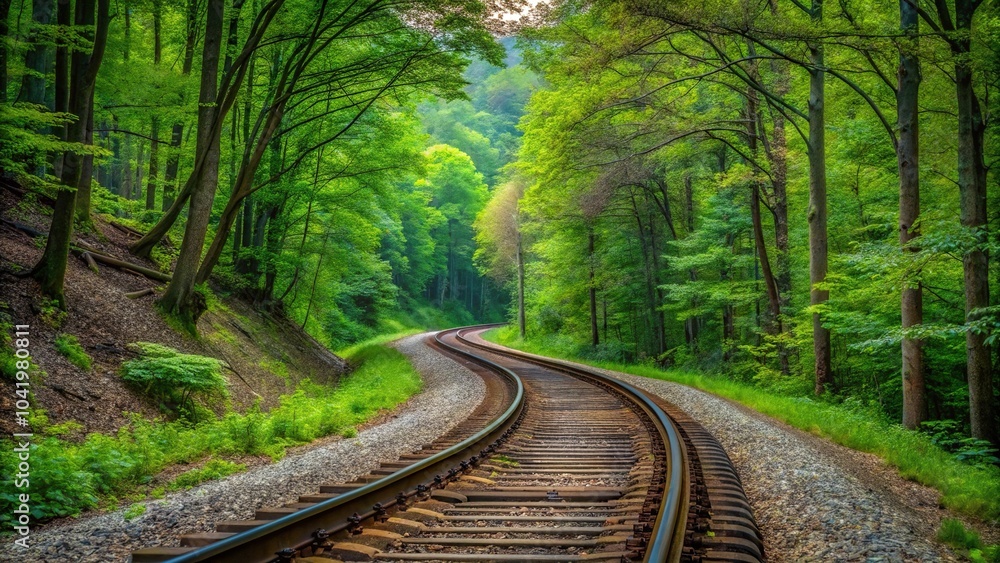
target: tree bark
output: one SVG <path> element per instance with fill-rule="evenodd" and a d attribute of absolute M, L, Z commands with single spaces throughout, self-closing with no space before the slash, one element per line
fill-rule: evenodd
<path fill-rule="evenodd" d="M 64 113 L 69 112 L 69 53 L 68 44 L 63 38 L 57 41 L 55 52 L 54 76 L 54 111 Z M 66 30 L 71 24 L 70 0 L 58 0 L 57 7 L 57 24 Z M 53 159 L 53 175 L 59 178 L 62 177 L 64 155 L 58 152 Z M 56 130 L 57 136 L 62 140 L 67 140 L 69 125 L 64 125 Z"/>
<path fill-rule="evenodd" d="M 61 181 L 64 187 L 57 196 L 48 238 L 41 258 L 30 273 L 39 281 L 43 295 L 58 302 L 61 307 L 66 307 L 63 287 L 73 229 L 73 218 L 76 208 L 77 190 L 82 182 L 89 183 L 91 179 L 82 175 L 84 160 L 81 155 L 70 151 L 65 155 Z M 68 128 L 67 140 L 76 143 L 85 143 L 92 107 L 93 93 L 97 76 L 105 51 L 110 20 L 109 10 L 110 0 L 77 0 L 75 21 L 77 26 L 95 28 L 92 51 L 77 50 L 73 52 L 69 102 L 71 112 L 78 117 Z M 95 27 L 95 3 L 97 13 Z"/>
<path fill-rule="evenodd" d="M 173 205 L 177 197 L 176 184 L 178 175 L 180 150 L 183 139 L 184 123 L 178 122 L 172 126 L 171 141 L 171 150 L 167 159 L 163 184 L 162 211 L 170 213 L 173 209 Z M 197 40 L 198 4 L 197 0 L 187 0 L 186 23 L 186 33 L 182 71 L 183 76 L 189 76 L 192 71 L 195 47 Z M 186 198 L 190 195 L 181 190 L 182 207 L 186 202 Z"/>
<path fill-rule="evenodd" d="M 825 143 L 825 62 L 823 44 L 813 41 L 809 46 L 810 60 L 809 133 L 809 208 L 808 213 L 810 257 L 810 304 L 815 307 L 824 305 L 829 299 L 829 291 L 816 286 L 825 283 L 828 267 L 827 198 Z M 831 360 L 831 340 L 830 331 L 822 326 L 822 316 L 818 313 L 812 314 L 815 366 L 815 394 L 820 395 L 833 389 L 833 378 Z M 813 0 L 811 16 L 816 23 L 822 22 L 822 0 Z"/>
<path fill-rule="evenodd" d="M 588 234 L 588 251 L 589 273 L 589 306 L 590 316 L 591 342 L 592 346 L 596 348 L 599 344 L 599 339 L 597 313 L 596 286 L 595 281 L 595 237 L 592 228 Z"/>
<path fill-rule="evenodd" d="M 162 297 L 158 302 L 165 310 L 180 317 L 184 322 L 195 323 L 203 310 L 203 303 L 194 298 L 195 279 L 203 248 L 215 193 L 217 187 L 220 146 L 221 139 L 214 131 L 217 114 L 216 107 L 218 71 L 222 40 L 223 14 L 226 0 L 208 0 L 206 24 L 203 48 L 198 120 L 197 154 L 205 154 L 205 160 L 192 187 L 190 195 L 190 207 L 184 235 L 173 278 Z"/>
<path fill-rule="evenodd" d="M 158 117 L 154 115 L 151 119 L 151 146 L 149 160 L 148 180 L 145 192 L 145 210 L 153 210 L 155 205 L 159 168 L 158 156 L 159 148 L 158 135 L 159 137 L 159 121 Z"/>
<path fill-rule="evenodd" d="M 522 237 L 519 227 L 518 229 L 517 236 L 516 256 L 517 264 L 517 292 L 519 336 L 523 339 L 526 335 L 525 294 L 525 270 Z"/>
<path fill-rule="evenodd" d="M 958 107 L 958 178 L 962 225 L 973 232 L 978 243 L 986 243 L 987 211 L 986 169 L 984 162 L 984 124 L 979 100 L 973 88 L 973 70 L 970 58 L 972 20 L 980 0 L 955 0 L 955 24 L 960 36 L 952 41 L 952 49 L 956 57 L 955 72 Z M 966 333 L 967 373 L 969 389 L 971 433 L 974 437 L 988 440 L 995 444 L 1000 444 L 1000 436 L 993 420 L 993 389 L 990 351 L 985 342 L 986 335 L 970 331 Z M 963 255 L 965 307 L 967 321 L 972 319 L 978 310 L 989 306 L 988 257 L 980 245 Z"/>
<path fill-rule="evenodd" d="M 148 178 L 145 196 L 145 210 L 154 210 L 158 184 L 159 170 L 159 117 L 154 114 L 151 118 L 151 145 Z M 154 65 L 159 66 L 162 55 L 161 34 L 162 0 L 154 0 L 153 4 L 154 52 Z"/>
<path fill-rule="evenodd" d="M 897 101 L 897 123 L 898 131 L 897 158 L 899 178 L 899 240 L 904 253 L 914 254 L 918 251 L 910 242 L 920 234 L 916 224 L 920 211 L 919 168 L 919 119 L 918 96 L 921 77 L 919 62 L 916 52 L 919 28 L 918 12 L 910 0 L 899 0 L 900 30 L 907 36 L 908 42 L 901 50 L 899 58 Z M 927 418 L 927 403 L 923 364 L 922 340 L 904 336 L 901 343 L 903 408 L 902 423 L 906 428 L 915 429 Z M 922 290 L 920 282 L 904 284 L 901 296 L 901 326 L 905 330 L 922 324 Z"/>
<path fill-rule="evenodd" d="M 83 157 L 81 177 L 77 186 L 76 207 L 76 220 L 83 225 L 89 225 L 91 221 L 90 211 L 91 205 L 91 187 L 94 180 L 94 155 L 88 154 Z M 86 120 L 85 143 L 93 146 L 94 122 L 94 88 L 92 87 L 88 93 L 89 99 L 87 103 L 88 113 Z"/>

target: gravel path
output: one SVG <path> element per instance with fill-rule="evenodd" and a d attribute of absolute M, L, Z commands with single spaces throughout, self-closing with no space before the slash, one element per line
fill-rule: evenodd
<path fill-rule="evenodd" d="M 129 522 L 123 520 L 123 510 L 41 528 L 32 534 L 30 551 L 13 548 L 11 542 L 5 541 L 0 554 L 0 561 L 65 562 L 94 562 L 125 561 L 132 550 L 151 545 L 177 545 L 176 535 L 201 531 L 212 531 L 214 521 L 252 518 L 256 508 L 294 502 L 299 495 L 317 492 L 319 484 L 350 481 L 376 468 L 380 462 L 393 460 L 432 441 L 469 415 L 484 397 L 485 387 L 481 379 L 456 363 L 427 348 L 422 341 L 425 335 L 417 335 L 400 340 L 395 346 L 410 358 L 424 380 L 424 391 L 413 397 L 385 422 L 360 431 L 355 438 L 342 439 L 299 450 L 276 463 L 257 467 L 243 473 L 168 496 L 162 500 L 148 502 L 145 514 Z"/>

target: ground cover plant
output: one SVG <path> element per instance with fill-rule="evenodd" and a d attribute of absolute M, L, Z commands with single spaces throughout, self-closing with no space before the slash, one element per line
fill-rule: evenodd
<path fill-rule="evenodd" d="M 162 497 L 163 485 L 156 485 L 156 476 L 171 465 L 206 463 L 182 474 L 166 486 L 167 490 L 182 489 L 241 470 L 242 466 L 224 458 L 251 455 L 280 459 L 288 448 L 333 434 L 354 436 L 357 427 L 381 411 L 398 405 L 420 390 L 423 382 L 402 353 L 380 343 L 364 343 L 353 347 L 344 355 L 356 368 L 333 387 L 303 381 L 293 393 L 282 397 L 279 406 L 266 412 L 256 408 L 244 413 L 232 412 L 197 421 L 183 418 L 149 421 L 137 415 L 114 435 L 92 433 L 78 440 L 71 439 L 73 424 L 47 425 L 43 415 L 37 414 L 32 424 L 45 435 L 31 444 L 32 517 L 35 521 L 76 514 L 94 507 L 115 507 L 121 499 L 141 498 L 149 494 Z M 3 478 L 0 482 L 0 524 L 8 526 L 16 500 L 11 484 L 18 461 L 11 445 L 7 442 L 0 453 Z M 178 357 L 177 351 L 160 353 L 158 359 Z"/>

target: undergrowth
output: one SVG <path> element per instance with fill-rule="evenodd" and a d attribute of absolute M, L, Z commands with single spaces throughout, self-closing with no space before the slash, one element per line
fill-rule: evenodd
<path fill-rule="evenodd" d="M 58 353 L 65 357 L 69 362 L 84 371 L 90 371 L 92 363 L 92 358 L 88 355 L 75 336 L 64 333 L 59 333 L 54 340 L 55 347 Z"/>
<path fill-rule="evenodd" d="M 421 389 L 423 383 L 404 355 L 391 348 L 373 342 L 350 348 L 348 359 L 357 368 L 332 388 L 304 380 L 294 393 L 281 397 L 280 405 L 266 412 L 256 407 L 245 413 L 229 412 L 223 416 L 195 422 L 189 420 L 149 421 L 134 413 L 129 424 L 113 435 L 93 433 L 76 442 L 65 437 L 65 425 L 47 426 L 44 415 L 36 410 L 32 423 L 37 432 L 31 446 L 31 516 L 34 521 L 79 514 L 83 510 L 104 506 L 115 507 L 119 499 L 163 495 L 164 487 L 153 487 L 154 476 L 173 465 L 195 463 L 211 458 L 202 468 L 184 473 L 166 488 L 183 488 L 239 470 L 224 457 L 262 455 L 279 460 L 289 448 L 333 433 L 353 437 L 357 427 L 384 409 L 393 408 Z M 18 461 L 9 439 L 0 444 L 0 527 L 9 529 L 18 490 L 11 484 Z"/>
<path fill-rule="evenodd" d="M 960 520 L 945 517 L 942 521 L 937 537 L 938 540 L 953 547 L 964 551 L 970 560 L 976 563 L 1000 563 L 1000 545 L 985 546 L 976 532 L 966 529 Z"/>
<path fill-rule="evenodd" d="M 663 370 L 647 365 L 625 364 L 574 357 L 563 349 L 530 339 L 521 341 L 515 330 L 506 328 L 486 332 L 485 337 L 489 340 L 532 353 L 578 361 L 603 368 L 687 385 L 733 400 L 780 421 L 856 450 L 875 454 L 897 468 L 903 477 L 937 489 L 942 493 L 941 504 L 962 514 L 993 522 L 1000 522 L 1000 468 L 990 465 L 975 465 L 964 462 L 938 445 L 928 435 L 907 430 L 859 404 L 849 402 L 833 404 L 807 397 L 784 395 L 724 378 L 675 370 Z"/>

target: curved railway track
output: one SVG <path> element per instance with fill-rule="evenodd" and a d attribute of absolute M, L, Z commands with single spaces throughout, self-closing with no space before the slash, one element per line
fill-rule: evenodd
<path fill-rule="evenodd" d="M 763 561 L 762 543 L 737 475 L 724 451 L 707 431 L 676 408 L 625 383 L 579 366 L 496 347 L 478 338 L 481 328 L 447 330 L 436 335 L 432 345 L 480 375 L 487 384 L 487 397 L 469 418 L 438 440 L 351 483 L 328 485 L 290 505 L 258 509 L 254 520 L 216 523 L 216 532 L 182 535 L 179 547 L 149 548 L 133 552 L 133 563 L 152 561 L 289 562 L 298 560 L 429 561 Z"/>

